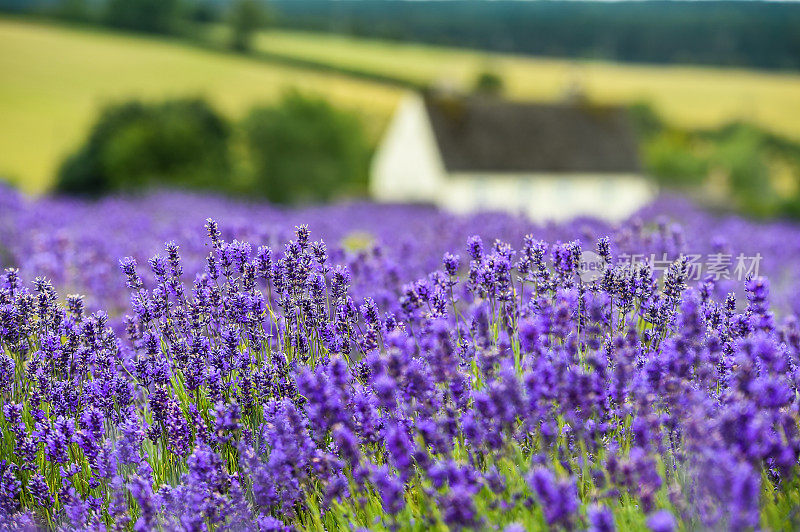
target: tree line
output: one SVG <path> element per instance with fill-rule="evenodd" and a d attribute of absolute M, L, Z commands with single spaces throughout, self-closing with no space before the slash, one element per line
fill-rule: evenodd
<path fill-rule="evenodd" d="M 92 196 L 121 192 L 130 193 L 154 187 L 177 187 L 213 191 L 256 198 L 265 198 L 278 203 L 318 202 L 365 193 L 370 150 L 361 122 L 355 114 L 338 109 L 319 97 L 289 91 L 277 102 L 253 107 L 242 120 L 233 121 L 220 114 L 206 101 L 194 97 L 159 101 L 129 101 L 116 103 L 103 108 L 82 145 L 64 160 L 58 173 L 56 192 Z"/>
<path fill-rule="evenodd" d="M 239 52 L 249 52 L 252 37 L 255 31 L 267 24 L 271 19 L 266 0 L 31 0 L 0 0 L 0 12 L 38 16 L 85 24 L 105 26 L 128 31 L 166 35 L 175 35 L 201 41 L 205 38 L 201 27 L 210 23 L 225 23 L 229 29 L 228 47 Z"/>
<path fill-rule="evenodd" d="M 749 1 L 717 1 L 687 2 L 666 0 L 605 2 L 567 1 L 452 0 L 446 1 L 360 0 L 271 0 L 276 24 L 289 28 L 352 34 L 362 36 L 482 49 L 492 51 L 565 57 L 598 58 L 619 61 L 658 63 L 682 63 L 753 67 L 773 69 L 800 69 L 800 4 L 779 2 Z"/>

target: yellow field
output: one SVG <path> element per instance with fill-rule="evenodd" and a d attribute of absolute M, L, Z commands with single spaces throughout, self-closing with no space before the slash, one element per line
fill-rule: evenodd
<path fill-rule="evenodd" d="M 290 87 L 321 94 L 338 104 L 360 110 L 365 116 L 374 136 L 380 130 L 400 96 L 399 89 L 341 76 L 270 64 L 255 60 L 201 50 L 176 42 L 11 20 L 0 18 L 0 177 L 10 179 L 28 192 L 42 192 L 53 182 L 54 173 L 64 156 L 79 145 L 100 108 L 106 103 L 137 97 L 154 99 L 172 96 L 196 95 L 205 96 L 222 110 L 234 116 L 241 113 L 254 103 L 273 99 Z"/>
<path fill-rule="evenodd" d="M 569 85 L 581 85 L 592 99 L 602 102 L 648 101 L 672 123 L 692 127 L 712 126 L 735 119 L 754 121 L 777 132 L 800 140 L 800 75 L 725 68 L 632 65 L 595 61 L 569 61 L 494 54 L 439 47 L 357 39 L 332 35 L 281 31 L 261 32 L 256 42 L 256 48 L 268 52 L 403 78 L 419 83 L 450 84 L 469 88 L 479 71 L 489 68 L 504 77 L 508 97 L 527 100 L 558 99 Z"/>

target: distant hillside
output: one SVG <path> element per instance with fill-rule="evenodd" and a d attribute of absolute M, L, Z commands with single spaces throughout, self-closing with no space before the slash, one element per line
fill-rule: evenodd
<path fill-rule="evenodd" d="M 204 96 L 228 116 L 236 117 L 256 103 L 272 101 L 290 87 L 320 95 L 345 108 L 358 110 L 364 117 L 373 139 L 379 134 L 402 93 L 397 88 L 338 75 L 210 51 L 183 44 L 178 41 L 19 21 L 0 17 L 0 175 L 0 179 L 11 179 L 28 192 L 41 192 L 51 185 L 57 167 L 68 153 L 74 150 L 103 105 L 133 98 L 152 100 L 181 96 Z"/>
<path fill-rule="evenodd" d="M 491 51 L 574 58 L 591 58 L 630 62 L 696 64 L 791 70 L 800 69 L 800 2 L 780 2 L 745 0 L 680 1 L 672 0 L 623 1 L 528 0 L 261 0 L 273 14 L 274 23 L 284 28 L 320 31 L 388 39 L 474 48 Z M 0 11 L 36 13 L 75 20 L 92 21 L 129 29 L 159 33 L 173 33 L 186 22 L 220 22 L 226 19 L 228 8 L 233 0 L 158 0 L 125 0 L 121 3 L 113 0 L 0 0 Z M 109 17 L 109 6 L 126 6 Z"/>
<path fill-rule="evenodd" d="M 562 98 L 566 90 L 575 85 L 583 89 L 591 100 L 606 103 L 648 102 L 670 123 L 690 128 L 712 127 L 738 120 L 758 124 L 772 131 L 800 140 L 800 72 L 774 72 L 727 68 L 666 65 L 635 65 L 601 61 L 568 60 L 492 53 L 422 44 L 360 38 L 320 33 L 279 30 L 262 31 L 255 40 L 254 49 L 267 57 L 297 60 L 299 64 L 323 66 L 330 70 L 362 74 L 366 77 L 393 79 L 416 85 L 445 85 L 469 91 L 480 73 L 488 69 L 502 78 L 505 96 L 518 100 L 538 101 Z"/>
<path fill-rule="evenodd" d="M 601 58 L 620 61 L 745 66 L 774 69 L 800 69 L 800 3 L 752 1 L 623 1 L 619 2 L 470 0 L 428 1 L 381 0 L 270 0 L 278 24 L 287 28 L 323 31 L 507 52 L 565 57 Z"/>

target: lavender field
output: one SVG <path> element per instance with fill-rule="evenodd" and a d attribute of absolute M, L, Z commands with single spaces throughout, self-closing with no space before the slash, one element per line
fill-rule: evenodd
<path fill-rule="evenodd" d="M 706 212 L 679 197 L 663 198 L 618 226 L 587 219 L 541 227 L 519 217 L 489 213 L 460 218 L 420 206 L 390 206 L 359 203 L 290 209 L 174 192 L 88 202 L 55 198 L 30 199 L 0 187 L 0 427 L 0 530 L 550 530 L 790 530 L 800 528 L 800 321 L 800 226 L 780 222 L 760 223 Z"/>

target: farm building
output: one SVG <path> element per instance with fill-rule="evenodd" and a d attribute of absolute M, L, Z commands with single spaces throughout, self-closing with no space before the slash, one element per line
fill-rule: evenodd
<path fill-rule="evenodd" d="M 656 189 L 641 172 L 634 129 L 626 110 L 620 107 L 598 106 L 578 102 L 547 104 L 515 103 L 493 98 L 425 94 L 410 94 L 401 103 L 373 160 L 370 182 L 371 193 L 378 201 L 431 203 L 458 213 L 494 209 L 525 213 L 535 220 L 559 220 L 581 215 L 592 215 L 614 220 L 624 218 L 653 198 Z"/>

